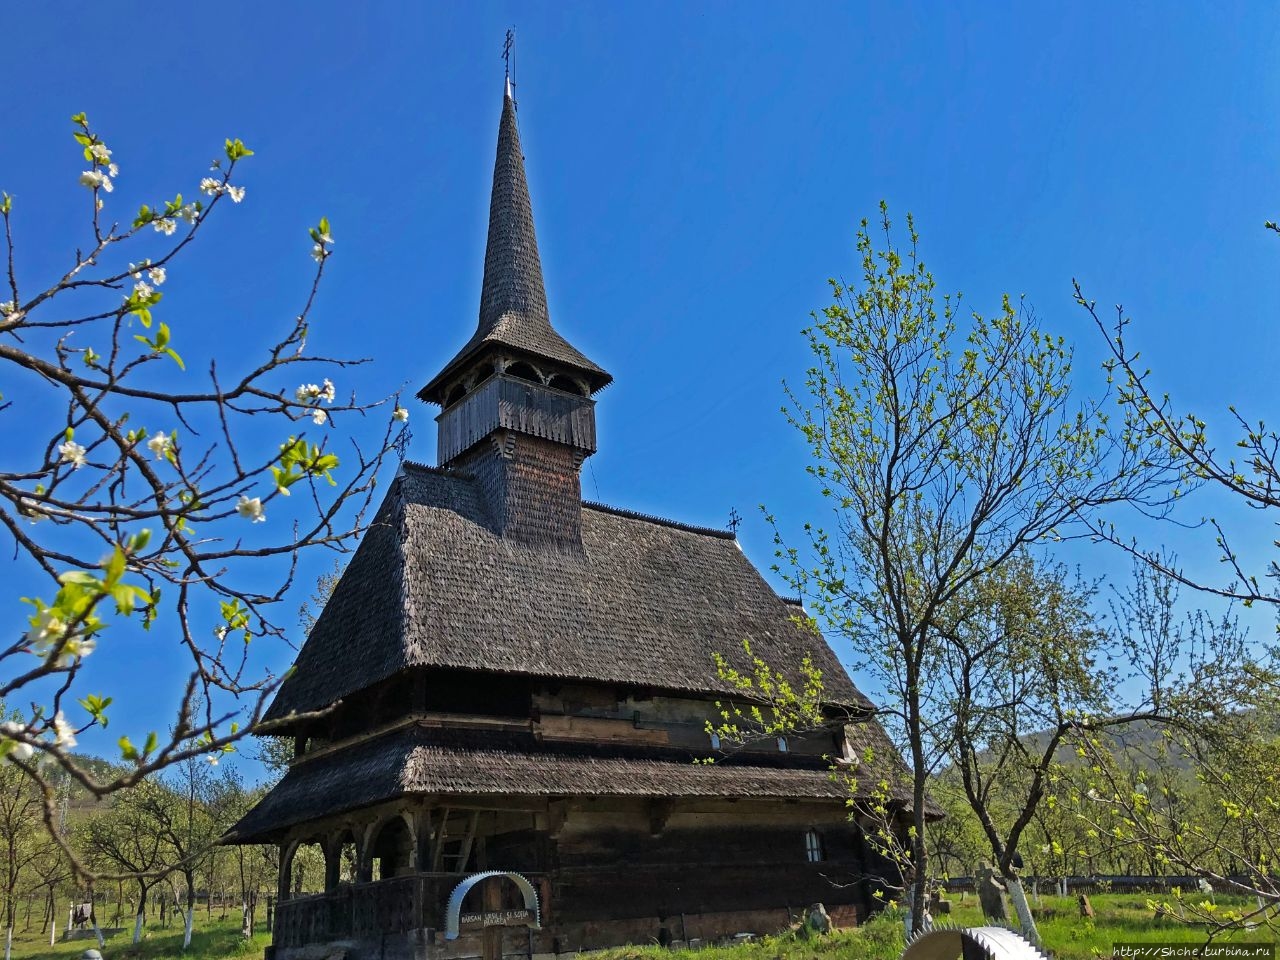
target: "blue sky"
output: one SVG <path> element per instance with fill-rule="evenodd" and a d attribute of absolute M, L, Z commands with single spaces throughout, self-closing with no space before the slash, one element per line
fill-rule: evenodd
<path fill-rule="evenodd" d="M 1280 13 L 1273 4 L 628 4 L 226 3 L 213 6 L 121 2 L 85 17 L 53 4 L 10 4 L 2 16 L 6 43 L 0 186 L 17 198 L 21 269 L 45 277 L 78 239 L 84 199 L 68 116 L 86 110 L 122 165 L 116 196 L 124 207 L 193 186 L 226 136 L 239 136 L 258 153 L 245 168 L 246 200 L 211 228 L 194 258 L 171 278 L 166 305 L 196 350 L 248 350 L 296 312 L 310 269 L 305 228 L 327 214 L 337 242 L 313 326 L 316 350 L 373 358 L 344 384 L 371 396 L 420 387 L 475 328 L 501 84 L 503 31 L 517 28 L 514 68 L 523 142 L 553 323 L 617 379 L 599 398 L 600 450 L 582 474 L 586 497 L 695 523 L 723 527 L 733 507 L 746 518 L 739 535 L 750 557 L 767 567 L 772 543 L 756 506 L 764 502 L 790 531 L 825 509 L 803 475 L 803 447 L 779 414 L 782 378 L 800 381 L 808 360 L 799 329 L 827 301 L 826 278 L 854 272 L 853 230 L 883 197 L 897 216 L 913 211 L 940 289 L 961 290 L 972 309 L 994 310 L 1003 291 L 1026 295 L 1047 326 L 1075 341 L 1083 386 L 1096 386 L 1102 343 L 1070 296 L 1073 276 L 1101 303 L 1124 302 L 1145 358 L 1182 405 L 1221 423 L 1228 402 L 1265 417 L 1277 362 L 1280 249 L 1260 223 L 1280 214 Z M 176 674 L 182 656 L 155 639 L 99 669 L 104 683 L 128 690 L 140 664 L 157 679 Z M 129 697 L 112 726 L 133 732 L 166 722 L 162 699 Z M 1262 559 L 1274 530 L 1207 497 L 1185 516 L 1227 510 Z M 414 458 L 435 462 L 432 413 L 413 400 Z M 1191 565 L 1217 572 L 1210 541 L 1167 532 Z M 1124 569 L 1115 553 L 1095 548 L 1069 555 L 1092 573 Z M 283 649 L 262 654 L 277 670 L 290 659 Z"/>

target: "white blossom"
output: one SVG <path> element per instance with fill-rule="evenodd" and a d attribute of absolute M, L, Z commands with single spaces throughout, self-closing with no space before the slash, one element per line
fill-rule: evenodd
<path fill-rule="evenodd" d="M 245 188 L 242 186 L 236 186 L 228 184 L 226 189 L 228 194 L 234 203 L 240 203 L 243 199 L 245 195 Z"/>
<path fill-rule="evenodd" d="M 308 404 L 315 402 L 323 401 L 332 404 L 336 396 L 336 390 L 332 381 L 326 378 L 321 386 L 313 383 L 300 385 L 295 392 L 295 397 L 298 403 Z"/>
<path fill-rule="evenodd" d="M 108 173 L 110 177 L 118 177 L 118 166 L 115 162 L 108 164 Z"/>
<path fill-rule="evenodd" d="M 186 223 L 190 224 L 194 224 L 198 218 L 199 211 L 193 202 L 185 205 L 180 209 L 179 214 Z"/>
<path fill-rule="evenodd" d="M 74 734 L 74 728 L 66 719 L 63 711 L 59 710 L 55 715 L 52 722 L 55 734 L 55 741 L 58 746 L 68 749 L 74 748 L 77 744 L 77 740 Z"/>
<path fill-rule="evenodd" d="M 326 411 L 320 408 L 315 408 L 312 413 L 312 420 L 315 425 L 324 425 L 329 417 Z"/>
<path fill-rule="evenodd" d="M 71 463 L 74 469 L 78 469 L 86 463 L 86 448 L 80 444 L 68 439 L 57 448 L 62 461 Z"/>
<path fill-rule="evenodd" d="M 319 235 L 319 239 L 322 244 L 332 245 L 334 242 L 330 234 L 326 232 Z"/>
<path fill-rule="evenodd" d="M 109 161 L 112 151 L 107 148 L 104 143 L 99 142 L 93 144 L 89 147 L 89 151 L 93 159 L 101 164 L 105 164 Z"/>
<path fill-rule="evenodd" d="M 172 436 L 166 434 L 162 431 L 158 432 L 147 441 L 147 447 L 155 455 L 157 460 L 162 460 L 166 458 L 172 447 Z"/>
<path fill-rule="evenodd" d="M 222 192 L 223 187 L 221 181 L 212 177 L 204 177 L 199 184 L 199 189 L 208 196 L 215 196 Z"/>
<path fill-rule="evenodd" d="M 1086 794 L 1087 798 L 1093 801 L 1101 801 L 1102 798 L 1098 791 L 1094 788 L 1090 788 Z"/>
<path fill-rule="evenodd" d="M 164 267 L 158 266 L 151 268 L 148 272 L 148 277 L 153 285 L 157 286 L 161 285 L 165 282 L 167 275 Z"/>
<path fill-rule="evenodd" d="M 73 637 L 65 641 L 57 662 L 59 666 L 69 666 L 76 660 L 89 655 L 96 647 L 96 641 L 90 637 Z"/>
<path fill-rule="evenodd" d="M 135 286 L 134 291 L 134 295 L 140 299 L 145 299 L 151 296 L 154 291 L 152 287 L 143 281 L 138 281 Z"/>
<path fill-rule="evenodd" d="M 236 505 L 236 509 L 240 516 L 255 523 L 266 521 L 265 512 L 260 498 L 256 497 L 252 498 L 242 495 Z"/>
<path fill-rule="evenodd" d="M 159 218 L 153 221 L 153 226 L 156 231 L 167 235 L 171 235 L 176 231 L 177 223 L 173 218 Z"/>
<path fill-rule="evenodd" d="M 224 625 L 217 626 L 213 632 L 216 638 L 220 641 L 224 640 L 228 632 L 228 628 Z"/>
<path fill-rule="evenodd" d="M 0 735 L 14 739 L 13 745 L 7 753 L 6 757 L 25 762 L 31 758 L 34 753 L 34 748 L 31 744 L 16 740 L 16 736 L 26 731 L 25 725 L 10 721 L 0 723 Z"/>
<path fill-rule="evenodd" d="M 43 648 L 55 645 L 66 633 L 67 625 L 52 608 L 45 608 L 34 615 L 31 621 L 32 625 L 26 636 L 27 642 L 38 648 Z"/>
<path fill-rule="evenodd" d="M 321 244 L 318 243 L 313 246 L 311 254 L 312 258 L 317 262 L 321 262 L 325 256 L 325 250 Z"/>
<path fill-rule="evenodd" d="M 11 300 L 11 301 L 0 302 L 0 316 L 8 317 L 15 312 L 16 308 L 15 302 Z"/>
<path fill-rule="evenodd" d="M 398 405 L 393 411 L 393 419 L 400 422 L 406 422 L 409 418 L 409 410 Z"/>
<path fill-rule="evenodd" d="M 209 754 L 206 758 L 210 765 L 214 767 L 219 766 L 219 757 L 215 754 Z"/>
<path fill-rule="evenodd" d="M 83 171 L 78 180 L 81 184 L 92 189 L 96 189 L 100 188 L 106 192 L 112 192 L 114 188 L 111 180 L 108 175 L 96 170 Z"/>

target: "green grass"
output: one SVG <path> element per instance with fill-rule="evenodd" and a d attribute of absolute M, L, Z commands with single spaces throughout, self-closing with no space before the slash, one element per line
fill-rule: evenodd
<path fill-rule="evenodd" d="M 168 929 L 160 928 L 145 930 L 143 939 L 136 947 L 132 945 L 132 923 L 126 930 L 106 939 L 102 953 L 107 960 L 176 958 L 181 957 L 187 960 L 223 960 L 227 958 L 261 958 L 270 938 L 265 932 L 259 932 L 250 942 L 240 938 L 240 919 L 238 911 L 229 911 L 226 921 L 216 919 L 216 907 L 215 918 L 211 923 L 198 911 L 191 947 L 185 954 L 182 950 L 182 928 L 180 922 L 171 923 Z M 37 928 L 24 934 L 20 926 L 15 932 L 13 955 L 14 960 L 75 960 L 86 950 L 98 946 L 93 938 L 65 942 L 60 939 L 53 947 L 49 946 L 47 932 L 42 937 Z M 263 930 L 262 916 L 259 912 L 258 929 Z"/>
<path fill-rule="evenodd" d="M 1141 894 L 1099 894 L 1091 898 L 1097 917 L 1093 920 L 1081 920 L 1075 898 L 1043 897 L 1039 906 L 1033 906 L 1044 942 L 1056 960 L 1094 960 L 1112 955 L 1111 944 L 1118 941 L 1189 943 L 1204 942 L 1204 929 L 1168 920 L 1156 920 Z M 813 957 L 828 960 L 896 960 L 903 948 L 901 917 L 889 911 L 859 929 L 839 931 L 830 936 L 802 938 L 790 932 L 749 943 L 708 947 L 695 951 L 670 951 L 654 945 L 621 947 L 593 954 L 591 960 L 806 960 Z M 245 942 L 239 938 L 239 917 L 232 911 L 226 921 L 207 922 L 199 913 L 191 948 L 185 955 L 181 952 L 182 927 L 148 930 L 137 948 L 130 945 L 131 928 L 107 940 L 103 953 L 107 960 L 177 958 L 193 960 L 230 960 L 234 958 L 260 958 L 269 939 L 264 932 Z M 52 949 L 36 930 L 26 933 L 15 931 L 14 960 L 71 960 L 96 943 L 92 939 L 58 943 Z M 957 925 L 975 926 L 983 923 L 974 895 L 952 895 L 953 913 L 943 919 Z M 1233 942 L 1275 942 L 1275 934 L 1257 932 L 1223 938 Z M 1220 896 L 1217 902 L 1223 907 L 1245 905 Z"/>
<path fill-rule="evenodd" d="M 1039 907 L 1032 905 L 1045 946 L 1057 960 L 1093 960 L 1111 957 L 1113 942 L 1204 943 L 1205 929 L 1171 920 L 1156 920 L 1143 894 L 1099 894 L 1090 898 L 1097 917 L 1092 920 L 1081 919 L 1076 898 L 1042 897 Z M 839 931 L 828 937 L 798 938 L 793 932 L 765 938 L 752 943 L 708 947 L 694 951 L 669 951 L 656 946 L 615 948 L 595 955 L 596 960 L 796 960 L 827 957 L 831 960 L 895 960 L 904 948 L 901 915 L 888 911 L 859 929 Z M 953 914 L 938 919 L 960 926 L 978 926 L 984 924 L 975 896 L 952 895 Z M 1264 932 L 1224 936 L 1220 939 L 1233 942 L 1276 942 L 1275 934 Z M 1220 906 L 1245 906 L 1227 897 L 1217 897 Z"/>

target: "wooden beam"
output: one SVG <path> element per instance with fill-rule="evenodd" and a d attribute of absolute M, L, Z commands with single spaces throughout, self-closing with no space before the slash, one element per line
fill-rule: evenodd
<path fill-rule="evenodd" d="M 440 872 L 443 852 L 443 845 L 447 828 L 447 824 L 450 811 L 450 807 L 444 807 L 441 813 L 432 842 L 431 867 L 431 872 Z"/>
<path fill-rule="evenodd" d="M 477 810 L 472 813 L 470 818 L 467 832 L 461 848 L 459 859 L 456 868 L 458 872 L 464 872 L 474 844 L 481 811 Z"/>

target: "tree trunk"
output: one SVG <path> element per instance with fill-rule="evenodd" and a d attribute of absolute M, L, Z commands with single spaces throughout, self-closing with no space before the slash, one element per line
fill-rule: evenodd
<path fill-rule="evenodd" d="M 12 960 L 12 949 L 13 929 L 12 925 L 8 925 L 6 935 L 5 955 L 4 960 Z"/>
<path fill-rule="evenodd" d="M 147 887 L 140 887 L 132 944 L 137 945 L 140 941 L 144 923 L 147 895 Z"/>
<path fill-rule="evenodd" d="M 105 938 L 99 926 L 96 916 L 95 898 L 91 889 L 90 894 L 90 920 L 92 927 L 98 946 L 100 952 L 105 945 Z"/>
<path fill-rule="evenodd" d="M 904 898 L 908 904 L 924 905 L 927 899 L 928 855 L 926 846 L 925 789 L 927 781 L 926 757 L 921 726 L 921 714 L 919 690 L 919 666 L 908 662 L 908 712 L 909 737 L 912 756 L 913 788 L 913 809 L 911 813 L 915 834 L 911 842 L 911 892 L 904 891 Z M 923 929 L 923 908 L 908 916 L 908 937 Z"/>
<path fill-rule="evenodd" d="M 1015 876 L 1005 877 L 1005 882 L 1018 917 L 1023 936 L 1038 947 L 1043 945 L 1023 887 L 1019 878 Z"/>
<path fill-rule="evenodd" d="M 189 949 L 191 941 L 194 921 L 194 914 L 196 906 L 195 874 L 191 873 L 185 877 L 187 883 L 186 900 L 186 914 L 184 918 L 184 930 L 183 951 Z"/>

